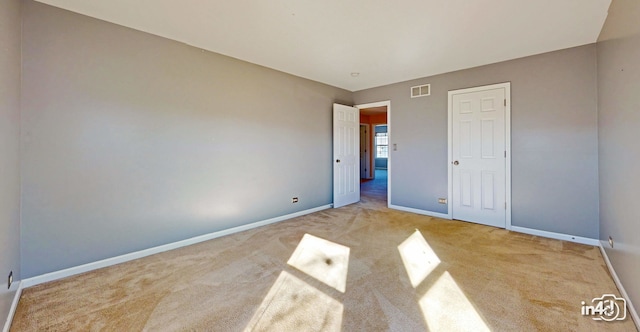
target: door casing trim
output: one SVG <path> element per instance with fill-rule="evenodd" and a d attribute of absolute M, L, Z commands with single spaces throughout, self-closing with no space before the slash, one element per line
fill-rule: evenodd
<path fill-rule="evenodd" d="M 387 161 L 387 207 L 391 208 L 391 169 L 392 171 L 391 162 L 392 158 L 391 141 L 392 136 L 391 129 L 391 103 L 390 99 L 385 101 L 382 101 L 363 104 L 360 104 L 353 106 L 361 110 L 362 109 L 385 106 L 387 107 L 387 131 L 389 146 L 390 146 Z M 375 165 L 372 167 L 375 173 Z"/>

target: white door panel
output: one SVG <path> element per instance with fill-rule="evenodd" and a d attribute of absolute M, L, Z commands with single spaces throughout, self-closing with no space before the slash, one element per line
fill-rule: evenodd
<path fill-rule="evenodd" d="M 506 93 L 505 88 L 487 88 L 486 90 L 480 89 L 474 89 L 470 92 L 452 92 L 450 100 L 452 113 L 452 195 L 451 200 L 452 218 L 504 228 L 506 219 L 506 132 Z"/>
<path fill-rule="evenodd" d="M 359 163 L 360 141 L 360 128 L 359 109 L 343 105 L 333 104 L 333 111 L 333 192 L 334 208 L 336 208 L 360 201 L 360 170 Z"/>

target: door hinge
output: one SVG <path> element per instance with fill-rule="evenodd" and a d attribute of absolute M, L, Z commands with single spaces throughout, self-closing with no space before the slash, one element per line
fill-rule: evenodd
<path fill-rule="evenodd" d="M 505 149 L 504 154 L 505 159 L 507 156 L 507 152 Z"/>
<path fill-rule="evenodd" d="M 504 100 L 504 106 L 506 107 L 507 106 L 507 102 L 505 98 Z"/>
<path fill-rule="evenodd" d="M 505 210 L 507 210 L 507 202 L 505 202 Z"/>

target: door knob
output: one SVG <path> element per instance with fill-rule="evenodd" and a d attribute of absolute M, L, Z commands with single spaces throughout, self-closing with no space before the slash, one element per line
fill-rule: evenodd
<path fill-rule="evenodd" d="M 456 159 L 456 161 L 452 162 L 453 165 L 459 165 L 459 163 Z"/>
<path fill-rule="evenodd" d="M 337 158 L 336 163 L 340 163 L 340 159 L 338 159 Z"/>

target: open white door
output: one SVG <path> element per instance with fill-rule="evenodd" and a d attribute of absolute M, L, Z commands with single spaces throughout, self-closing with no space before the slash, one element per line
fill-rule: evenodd
<path fill-rule="evenodd" d="M 452 218 L 503 228 L 506 226 L 509 181 L 508 138 L 508 104 L 510 84 L 506 83 L 496 85 L 453 91 L 449 91 L 450 117 L 452 134 L 451 139 L 452 196 L 450 199 Z"/>
<path fill-rule="evenodd" d="M 360 148 L 359 127 L 360 121 L 358 108 L 338 104 L 334 104 L 333 109 L 333 205 L 336 208 L 360 201 L 360 181 L 359 152 Z"/>

